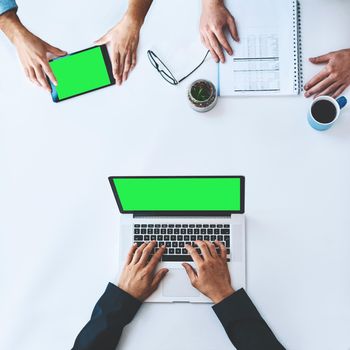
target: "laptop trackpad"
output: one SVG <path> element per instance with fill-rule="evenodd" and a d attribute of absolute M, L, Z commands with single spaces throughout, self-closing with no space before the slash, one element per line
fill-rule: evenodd
<path fill-rule="evenodd" d="M 170 297 L 196 297 L 201 294 L 192 286 L 185 270 L 183 269 L 170 269 L 162 285 L 162 290 L 163 296 Z"/>

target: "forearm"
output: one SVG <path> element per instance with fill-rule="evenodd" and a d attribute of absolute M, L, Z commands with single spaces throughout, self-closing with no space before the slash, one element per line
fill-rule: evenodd
<path fill-rule="evenodd" d="M 27 30 L 21 22 L 16 13 L 14 10 L 12 10 L 5 13 L 0 16 L 0 30 L 4 32 L 4 33 L 9 39 L 12 43 L 15 43 L 17 37 L 21 36 L 27 32 Z"/>
<path fill-rule="evenodd" d="M 141 305 L 141 302 L 131 296 L 130 295 L 114 285 L 110 283 L 105 292 L 95 306 L 90 320 L 78 335 L 76 339 L 72 350 L 115 350 L 121 336 L 124 327 L 131 321 Z"/>
<path fill-rule="evenodd" d="M 151 5 L 153 0 L 129 0 L 129 3 L 127 11 L 125 15 L 127 17 L 137 25 L 140 27 L 142 26 L 145 18 Z"/>
<path fill-rule="evenodd" d="M 202 0 L 202 4 L 203 8 L 205 6 L 209 7 L 207 6 L 212 6 L 212 7 L 224 5 L 224 0 Z"/>
<path fill-rule="evenodd" d="M 243 289 L 241 289 L 213 307 L 214 310 L 225 329 L 226 332 L 234 346 L 239 350 L 258 350 L 262 349 L 277 350 L 283 350 L 285 349 L 276 338 L 271 330 L 263 319 L 246 293 Z"/>

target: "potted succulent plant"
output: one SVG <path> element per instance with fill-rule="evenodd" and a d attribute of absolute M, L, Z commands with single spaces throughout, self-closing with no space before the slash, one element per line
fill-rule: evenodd
<path fill-rule="evenodd" d="M 188 90 L 188 97 L 191 107 L 195 110 L 199 112 L 206 112 L 212 109 L 216 105 L 217 101 L 217 93 L 214 84 L 206 80 L 201 79 L 193 82 L 190 86 Z"/>

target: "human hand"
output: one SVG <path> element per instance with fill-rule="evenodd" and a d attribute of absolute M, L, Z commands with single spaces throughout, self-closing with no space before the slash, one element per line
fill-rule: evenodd
<path fill-rule="evenodd" d="M 135 244 L 133 245 L 128 254 L 127 259 L 119 280 L 118 287 L 125 291 L 138 300 L 143 301 L 149 297 L 157 288 L 162 279 L 164 278 L 168 270 L 164 268 L 155 273 L 155 270 L 165 250 L 165 246 L 162 246 L 152 257 L 149 262 L 149 257 L 155 246 L 155 241 L 148 243 L 144 243 L 139 247 Z"/>
<path fill-rule="evenodd" d="M 48 91 L 52 90 L 47 80 L 46 75 L 48 76 L 54 85 L 57 85 L 57 81 L 48 63 L 49 56 L 56 57 L 66 55 L 67 53 L 49 44 L 27 30 L 22 24 L 16 14 L 12 11 L 11 11 L 1 16 L 1 20 L 0 27 L 13 43 L 17 50 L 18 55 L 27 77 L 34 83 L 42 87 Z"/>
<path fill-rule="evenodd" d="M 67 53 L 57 48 L 52 46 L 28 31 L 26 34 L 14 41 L 18 54 L 20 60 L 25 71 L 26 76 L 34 83 L 50 92 L 52 91 L 45 75 L 46 74 L 54 85 L 57 85 L 57 81 L 48 62 L 48 55 L 52 54 L 52 57 L 65 56 Z"/>
<path fill-rule="evenodd" d="M 118 85 L 122 84 L 127 79 L 129 74 L 134 68 L 136 64 L 137 49 L 139 40 L 139 35 L 141 26 L 138 22 L 133 20 L 129 16 L 124 16 L 122 20 L 97 41 L 95 43 L 99 45 L 108 44 L 110 45 L 110 50 L 113 75 Z"/>
<path fill-rule="evenodd" d="M 227 263 L 227 254 L 226 247 L 221 242 L 216 240 L 215 244 L 208 241 L 197 241 L 195 242 L 200 248 L 203 258 L 198 254 L 195 248 L 190 245 L 186 245 L 186 248 L 191 256 L 196 265 L 197 270 L 187 263 L 182 264 L 186 271 L 193 286 L 209 298 L 216 304 L 218 303 L 235 292 L 231 285 L 231 281 Z M 217 245 L 220 249 L 220 253 L 217 252 L 216 247 Z"/>
<path fill-rule="evenodd" d="M 325 55 L 313 58 L 310 58 L 310 63 L 319 64 L 325 63 L 326 65 L 323 70 L 311 79 L 305 86 L 305 97 L 325 95 L 329 95 L 336 98 L 350 85 L 350 48 L 338 51 L 332 52 Z"/>
<path fill-rule="evenodd" d="M 238 42 L 239 38 L 237 29 L 234 18 L 226 8 L 222 0 L 203 0 L 202 12 L 200 22 L 200 30 L 202 43 L 210 50 L 212 56 L 216 63 L 220 60 L 223 64 L 225 62 L 225 58 L 222 47 L 223 47 L 230 56 L 234 53 L 225 35 L 224 28 L 228 28 L 230 34 L 234 40 Z"/>

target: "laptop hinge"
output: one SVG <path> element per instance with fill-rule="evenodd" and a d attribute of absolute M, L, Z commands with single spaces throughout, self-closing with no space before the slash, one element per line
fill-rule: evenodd
<path fill-rule="evenodd" d="M 190 303 L 190 301 L 172 301 L 172 303 Z"/>
<path fill-rule="evenodd" d="M 155 214 L 153 215 L 137 214 L 133 214 L 133 218 L 138 219 L 163 218 L 179 219 L 177 218 L 186 219 L 196 219 L 215 218 L 231 218 L 231 214 L 225 214 L 221 215 L 217 214 L 201 215 L 175 215 L 163 214 L 159 215 Z"/>

